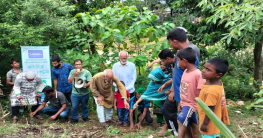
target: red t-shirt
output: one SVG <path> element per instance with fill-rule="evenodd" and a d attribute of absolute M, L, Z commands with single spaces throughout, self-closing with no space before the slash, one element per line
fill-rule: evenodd
<path fill-rule="evenodd" d="M 120 98 L 122 98 L 121 94 L 117 91 L 116 90 L 114 97 L 116 100 L 117 98 L 117 108 L 125 108 L 124 101 Z M 128 99 L 130 96 L 129 92 L 130 91 L 126 90 L 127 96 Z M 129 102 L 128 100 L 127 102 Z"/>

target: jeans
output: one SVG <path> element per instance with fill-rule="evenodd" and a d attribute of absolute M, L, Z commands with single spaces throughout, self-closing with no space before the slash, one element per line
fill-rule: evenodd
<path fill-rule="evenodd" d="M 105 122 L 104 110 L 105 110 L 106 118 L 107 120 L 111 120 L 112 118 L 113 112 L 113 108 L 105 108 L 104 106 L 100 105 L 97 104 L 97 99 L 98 98 L 94 97 L 95 103 L 96 101 L 97 108 L 97 112 L 98 118 L 101 123 Z"/>
<path fill-rule="evenodd" d="M 48 107 L 44 107 L 40 112 L 40 113 L 50 115 L 51 116 L 56 114 L 60 109 L 55 108 L 52 106 L 46 106 Z M 68 118 L 69 108 L 68 106 L 64 111 L 61 112 L 59 116 L 62 118 Z"/>
<path fill-rule="evenodd" d="M 120 122 L 128 123 L 129 110 L 124 108 L 117 108 L 118 117 Z"/>
<path fill-rule="evenodd" d="M 81 114 L 82 118 L 88 118 L 88 108 L 89 94 L 81 96 L 77 95 L 73 93 L 71 95 L 71 106 L 72 104 L 71 111 L 71 115 L 74 120 L 78 120 L 79 119 L 78 108 L 79 110 L 79 105 L 81 102 Z"/>

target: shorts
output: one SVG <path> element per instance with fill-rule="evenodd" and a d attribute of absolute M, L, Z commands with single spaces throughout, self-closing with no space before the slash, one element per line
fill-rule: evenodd
<path fill-rule="evenodd" d="M 189 127 L 190 122 L 192 122 L 198 125 L 197 117 L 195 111 L 193 110 L 194 109 L 188 106 L 184 106 L 183 108 L 182 106 L 182 110 L 179 114 L 177 118 L 178 121 L 182 124 L 187 127 L 188 125 Z"/>
<path fill-rule="evenodd" d="M 202 138 L 219 138 L 220 137 L 220 133 L 216 134 L 210 135 L 201 134 Z"/>

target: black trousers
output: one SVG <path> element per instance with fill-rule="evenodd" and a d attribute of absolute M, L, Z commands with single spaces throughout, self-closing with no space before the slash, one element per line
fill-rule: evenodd
<path fill-rule="evenodd" d="M 18 118 L 19 114 L 19 108 L 22 106 L 13 106 L 15 107 L 11 107 L 12 112 L 12 116 L 17 116 Z M 32 112 L 33 112 L 37 109 L 39 105 L 38 104 L 33 106 L 32 107 Z M 23 106 L 21 107 L 25 109 L 24 110 L 25 112 L 29 112 L 27 106 Z M 36 115 L 39 115 L 39 113 L 36 113 Z"/>
<path fill-rule="evenodd" d="M 178 102 L 174 101 L 174 102 L 169 101 L 168 98 L 167 98 L 164 103 L 163 108 L 163 115 L 168 126 L 168 128 L 174 130 L 172 131 L 174 135 L 175 129 L 177 133 L 178 131 L 178 126 L 177 119 L 178 107 L 177 109 L 178 105 Z"/>
<path fill-rule="evenodd" d="M 71 95 L 71 92 L 66 92 L 68 93 L 63 93 L 68 101 L 69 102 L 71 103 L 71 97 L 70 99 Z"/>

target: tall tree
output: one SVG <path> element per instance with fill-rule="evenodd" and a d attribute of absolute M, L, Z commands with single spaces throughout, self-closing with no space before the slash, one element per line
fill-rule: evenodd
<path fill-rule="evenodd" d="M 225 24 L 224 27 L 228 29 L 228 33 L 222 38 L 226 40 L 228 44 L 234 39 L 243 42 L 249 43 L 250 45 L 254 45 L 254 79 L 258 82 L 254 84 L 259 88 L 262 84 L 262 77 L 263 59 L 262 55 L 263 35 L 263 4 L 261 0 L 245 0 L 238 2 L 231 0 L 215 0 L 211 1 L 203 0 L 197 5 L 202 8 L 202 11 L 209 11 L 213 13 L 213 15 L 209 17 L 207 22 L 217 24 Z"/>
<path fill-rule="evenodd" d="M 0 41 L 0 52 L 1 66 L 2 66 L 0 74 L 3 77 L 8 69 L 10 69 L 10 65 L 8 61 L 12 58 L 20 58 L 20 46 L 35 45 L 48 45 L 51 47 L 51 51 L 54 51 L 59 48 L 66 48 L 67 44 L 67 36 L 72 32 L 67 28 L 72 24 L 73 18 L 69 13 L 74 10 L 73 6 L 68 5 L 67 1 L 59 0 L 54 0 L 50 1 L 46 0 L 42 1 L 38 0 L 26 0 L 28 1 L 20 0 L 0 0 L 0 34 L 1 32 Z"/>

